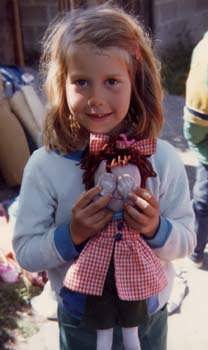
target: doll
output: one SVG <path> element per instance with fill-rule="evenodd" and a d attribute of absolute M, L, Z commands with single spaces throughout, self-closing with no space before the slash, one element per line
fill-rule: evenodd
<path fill-rule="evenodd" d="M 147 157 L 155 152 L 156 144 L 154 139 L 136 140 L 132 138 L 128 140 L 127 135 L 121 134 L 117 137 L 111 137 L 101 134 L 91 134 L 89 147 L 81 162 L 81 166 L 84 170 L 83 181 L 87 189 L 98 183 L 102 188 L 100 195 L 112 194 L 112 199 L 109 204 L 109 208 L 115 212 L 113 219 L 104 230 L 88 241 L 78 257 L 69 268 L 64 281 L 64 286 L 70 290 L 79 292 L 87 295 L 86 310 L 84 317 L 85 324 L 91 328 L 98 329 L 109 329 L 117 323 L 123 327 L 137 327 L 147 316 L 146 299 L 162 290 L 166 284 L 166 278 L 160 261 L 139 233 L 125 225 L 122 212 L 124 202 L 128 200 L 128 194 L 139 186 L 145 187 L 146 179 L 150 176 L 156 176 L 151 164 Z M 109 317 L 108 312 L 112 313 L 113 305 L 111 305 L 107 311 L 106 302 L 102 303 L 106 296 L 106 287 L 108 290 L 110 285 L 110 294 L 115 294 L 116 304 L 123 315 L 127 315 L 127 320 L 120 319 L 117 312 Z M 115 319 L 112 323 L 103 323 L 103 319 Z M 135 314 L 133 318 L 128 321 L 128 314 Z M 123 312 L 123 304 L 125 309 Z"/>

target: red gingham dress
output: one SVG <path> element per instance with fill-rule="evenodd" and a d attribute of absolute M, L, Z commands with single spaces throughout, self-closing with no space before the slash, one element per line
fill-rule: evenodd
<path fill-rule="evenodd" d="M 89 240 L 77 259 L 72 263 L 68 270 L 64 280 L 64 286 L 68 289 L 89 295 L 101 296 L 110 262 L 113 254 L 113 259 L 115 271 L 115 277 L 117 292 L 120 299 L 129 301 L 144 300 L 152 296 L 157 294 L 166 286 L 167 282 L 165 274 L 161 263 L 159 259 L 150 247 L 146 243 L 138 232 L 129 228 L 123 221 L 113 220 L 101 232 Z M 155 149 L 155 145 L 147 139 L 148 151 Z"/>

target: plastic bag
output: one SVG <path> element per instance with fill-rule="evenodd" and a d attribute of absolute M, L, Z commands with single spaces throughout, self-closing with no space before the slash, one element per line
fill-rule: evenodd
<path fill-rule="evenodd" d="M 0 73 L 2 77 L 4 85 L 4 93 L 6 97 L 11 97 L 14 93 L 14 92 L 18 90 L 24 85 L 30 84 L 34 80 L 34 76 L 33 75 L 18 67 L 14 65 L 2 65 L 1 63 L 0 68 Z"/>

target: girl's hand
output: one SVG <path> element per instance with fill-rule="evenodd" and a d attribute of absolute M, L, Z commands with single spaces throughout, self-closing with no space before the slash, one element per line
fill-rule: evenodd
<path fill-rule="evenodd" d="M 159 225 L 160 220 L 159 217 L 159 205 L 155 198 L 150 192 L 143 188 L 139 188 L 129 195 L 129 201 L 125 204 L 124 209 L 124 218 L 129 227 L 140 232 L 146 237 L 151 238 L 155 233 Z"/>
<path fill-rule="evenodd" d="M 94 197 L 98 195 L 101 191 L 101 187 L 97 186 L 83 193 L 72 209 L 72 215 L 70 227 L 70 231 L 73 242 L 77 245 L 80 244 L 97 233 L 104 228 L 104 227 L 112 218 L 113 212 L 106 208 L 106 207 L 112 197 L 108 196 L 102 196 L 94 201 Z"/>

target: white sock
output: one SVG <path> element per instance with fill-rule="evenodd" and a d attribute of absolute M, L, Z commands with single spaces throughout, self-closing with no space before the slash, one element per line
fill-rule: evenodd
<path fill-rule="evenodd" d="M 111 329 L 97 330 L 97 350 L 111 350 L 112 346 L 113 338 L 113 328 L 109 328 Z"/>
<path fill-rule="evenodd" d="M 124 347 L 125 350 L 141 350 L 140 339 L 139 341 L 138 331 L 138 327 L 132 327 L 128 328 L 122 328 L 123 341 Z"/>

